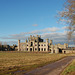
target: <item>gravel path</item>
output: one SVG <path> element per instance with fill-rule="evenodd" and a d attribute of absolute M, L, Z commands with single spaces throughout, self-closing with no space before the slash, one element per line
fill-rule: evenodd
<path fill-rule="evenodd" d="M 59 75 L 65 67 L 71 63 L 74 58 L 75 60 L 75 56 L 69 56 L 67 57 L 62 59 L 51 64 L 49 64 L 40 68 L 38 68 L 29 72 L 23 75 Z"/>

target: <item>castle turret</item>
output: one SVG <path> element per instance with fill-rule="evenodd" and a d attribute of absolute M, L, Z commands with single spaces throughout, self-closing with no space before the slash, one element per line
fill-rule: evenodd
<path fill-rule="evenodd" d="M 46 44 L 50 43 L 49 42 L 49 39 L 46 39 Z"/>
<path fill-rule="evenodd" d="M 20 51 L 20 40 L 18 40 L 18 51 Z"/>
<path fill-rule="evenodd" d="M 38 37 L 38 35 L 35 36 Z"/>
<path fill-rule="evenodd" d="M 53 53 L 54 49 L 54 45 L 51 45 L 51 53 Z"/>
<path fill-rule="evenodd" d="M 50 45 L 52 45 L 52 40 L 50 40 Z"/>
<path fill-rule="evenodd" d="M 46 39 L 46 50 L 47 52 L 49 48 L 48 47 L 49 43 L 49 39 Z"/>
<path fill-rule="evenodd" d="M 68 46 L 65 42 L 64 44 L 64 48 L 65 50 Z"/>
<path fill-rule="evenodd" d="M 39 39 L 37 34 L 36 36 L 37 40 L 36 38 L 37 44 L 37 51 L 39 51 Z"/>
<path fill-rule="evenodd" d="M 30 42 L 30 38 L 28 38 L 28 42 Z"/>
<path fill-rule="evenodd" d="M 58 45 L 55 45 L 55 53 L 59 53 Z"/>

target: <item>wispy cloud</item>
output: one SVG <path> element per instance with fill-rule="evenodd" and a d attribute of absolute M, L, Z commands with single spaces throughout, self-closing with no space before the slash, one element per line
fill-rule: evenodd
<path fill-rule="evenodd" d="M 59 33 L 54 32 L 56 33 L 46 33 L 42 35 L 42 38 L 46 39 L 47 38 L 51 40 L 53 40 L 53 42 L 57 44 L 58 43 L 62 43 L 60 44 L 67 43 L 68 42 L 67 37 L 67 33 L 64 32 L 64 33 L 57 32 Z"/>
<path fill-rule="evenodd" d="M 55 27 L 51 27 L 53 28 L 47 28 L 39 30 L 37 30 L 29 32 L 23 32 L 19 34 L 16 34 L 10 35 L 7 37 L 0 37 L 3 39 L 12 39 L 16 40 L 14 39 L 19 40 L 17 39 L 23 40 L 27 39 L 30 35 L 37 35 L 38 34 L 39 35 L 40 34 L 43 39 L 46 39 L 47 38 L 54 41 L 54 43 L 57 43 L 55 44 L 59 43 L 64 44 L 62 43 L 67 43 L 68 42 L 67 37 L 67 31 L 61 32 L 57 32 L 61 30 L 59 28 Z M 65 29 L 66 27 L 63 28 L 63 26 L 61 29 Z M 7 43 L 11 43 L 13 42 L 9 42 Z M 73 41 L 72 40 L 72 42 L 73 42 Z M 15 42 L 14 41 L 14 43 L 15 43 Z"/>
<path fill-rule="evenodd" d="M 60 30 L 60 29 L 56 27 L 51 27 L 53 28 L 47 28 L 39 30 L 35 30 L 30 32 L 23 32 L 19 34 L 14 34 L 10 35 L 7 37 L 0 37 L 0 38 L 5 39 L 16 39 L 16 40 L 20 39 L 24 40 L 27 39 L 29 35 L 34 35 L 41 34 L 39 35 L 46 33 L 50 33 L 55 32 Z"/>
<path fill-rule="evenodd" d="M 41 37 L 44 39 L 48 38 L 49 40 L 53 40 L 53 44 L 62 43 L 60 44 L 68 43 L 67 34 L 66 30 L 65 32 L 55 32 L 47 33 L 43 33 L 42 32 Z M 17 44 L 17 39 L 20 39 L 25 41 L 25 39 L 26 39 L 30 36 L 25 36 L 21 35 L 23 36 L 18 35 L 14 34 L 16 35 L 12 35 L 8 37 L 3 37 L 3 39 L 16 39 L 16 41 L 9 41 L 6 43 L 13 44 Z M 71 39 L 70 42 L 72 44 L 74 44 L 73 39 Z M 75 34 L 75 33 L 73 34 L 74 36 Z M 73 36 L 73 38 L 74 38 L 74 37 Z"/>
<path fill-rule="evenodd" d="M 34 27 L 38 26 L 38 24 L 34 24 L 31 26 L 36 26 Z"/>

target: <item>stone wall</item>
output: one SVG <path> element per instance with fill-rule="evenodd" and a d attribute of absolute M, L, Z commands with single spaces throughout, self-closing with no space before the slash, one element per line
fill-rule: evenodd
<path fill-rule="evenodd" d="M 46 51 L 47 52 L 48 51 L 52 53 L 59 53 L 59 49 L 66 49 L 68 46 L 69 45 L 65 43 L 64 45 L 58 44 L 54 45 L 52 44 L 52 40 L 49 41 L 47 38 L 45 42 L 42 41 L 44 40 L 40 38 L 42 37 L 37 35 L 36 37 L 34 36 L 29 36 L 31 37 L 27 39 L 29 40 L 26 39 L 26 41 L 21 43 L 19 39 L 18 42 L 18 51 L 41 51 L 39 52 L 44 51 L 42 52 Z M 67 51 L 67 53 L 68 53 L 68 52 Z"/>
<path fill-rule="evenodd" d="M 68 53 L 75 53 L 75 50 L 71 50 L 65 49 L 67 50 L 62 50 L 62 53 L 65 53 L 63 54 Z"/>

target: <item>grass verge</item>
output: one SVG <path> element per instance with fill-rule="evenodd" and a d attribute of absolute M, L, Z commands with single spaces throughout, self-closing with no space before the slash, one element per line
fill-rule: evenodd
<path fill-rule="evenodd" d="M 70 54 L 56 54 L 42 53 L 33 53 L 19 52 L 0 52 L 0 75 L 20 75 L 34 69 L 38 67 L 40 67 L 51 63 L 61 59 L 69 55 Z"/>
<path fill-rule="evenodd" d="M 71 64 L 64 69 L 64 71 L 59 75 L 75 75 L 75 60 L 73 60 Z"/>

